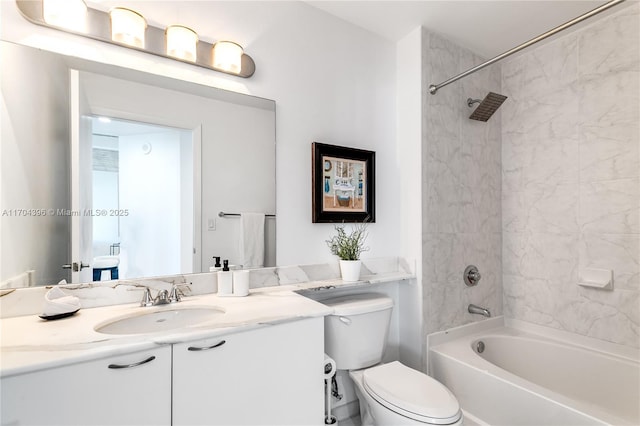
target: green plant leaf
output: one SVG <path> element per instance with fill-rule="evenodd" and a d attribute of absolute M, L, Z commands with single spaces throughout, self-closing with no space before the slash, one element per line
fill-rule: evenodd
<path fill-rule="evenodd" d="M 367 223 L 365 222 L 354 225 L 350 233 L 346 232 L 344 225 L 336 225 L 335 227 L 337 234 L 330 239 L 325 241 L 330 249 L 332 254 L 336 255 L 342 260 L 359 260 L 361 253 L 369 250 L 369 247 L 364 246 L 364 243 L 368 235 L 367 230 Z"/>

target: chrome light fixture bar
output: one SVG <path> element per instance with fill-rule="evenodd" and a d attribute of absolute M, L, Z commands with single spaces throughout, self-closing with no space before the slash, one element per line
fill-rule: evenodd
<path fill-rule="evenodd" d="M 469 75 L 522 50 L 528 47 L 560 32 L 580 22 L 604 11 L 626 0 L 612 0 L 578 17 L 540 35 L 493 58 L 482 63 L 439 84 L 431 84 L 429 87 L 429 93 L 435 95 L 439 89 Z"/>
<path fill-rule="evenodd" d="M 158 28 L 150 25 L 146 27 L 143 47 L 138 47 L 122 41 L 113 41 L 110 14 L 87 6 L 85 30 L 51 24 L 45 21 L 43 9 L 45 0 L 16 0 L 17 7 L 24 18 L 34 24 L 108 43 L 170 59 L 198 66 L 231 75 L 246 78 L 251 77 L 255 71 L 255 63 L 251 57 L 245 53 L 241 53 L 240 65 L 222 66 L 214 64 L 214 44 L 207 43 L 200 40 L 197 43 L 195 60 L 183 59 L 178 55 L 174 56 L 167 53 L 166 33 L 165 29 Z"/>

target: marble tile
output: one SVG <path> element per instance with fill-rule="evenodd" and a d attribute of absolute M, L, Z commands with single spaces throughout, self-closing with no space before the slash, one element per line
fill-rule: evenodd
<path fill-rule="evenodd" d="M 582 182 L 636 177 L 640 176 L 640 132 L 638 125 L 640 118 L 640 71 L 624 71 L 615 74 L 604 80 L 595 80 L 586 82 L 580 96 L 581 119 L 580 128 L 580 178 Z"/>
<path fill-rule="evenodd" d="M 614 271 L 614 288 L 640 291 L 640 234 L 581 234 L 580 239 L 579 265 L 580 269 L 593 268 L 610 269 Z"/>
<path fill-rule="evenodd" d="M 429 176 L 426 191 L 426 214 L 429 215 L 429 231 L 449 233 L 456 232 L 459 224 L 460 206 L 461 199 L 460 195 L 461 189 L 458 171 L 453 169 L 455 165 L 432 161 L 429 161 L 426 166 L 429 171 Z"/>
<path fill-rule="evenodd" d="M 552 327 L 557 328 L 562 328 L 560 323 L 556 318 L 558 295 L 559 291 L 556 286 L 543 279 L 531 279 L 516 275 L 505 274 L 503 277 L 504 287 L 504 314 L 509 317 Z"/>
<path fill-rule="evenodd" d="M 462 274 L 466 266 L 464 257 L 464 249 L 459 235 L 451 233 L 434 233 L 432 234 L 426 234 L 423 243 L 423 257 L 425 260 L 423 264 L 423 271 L 428 277 L 428 282 L 453 282 L 461 280 Z"/>
<path fill-rule="evenodd" d="M 580 121 L 581 126 L 615 127 L 619 125 L 625 125 L 637 124 L 637 120 L 640 113 L 640 71 L 621 71 L 602 79 L 585 81 L 580 87 L 579 99 Z"/>
<path fill-rule="evenodd" d="M 521 191 L 524 185 L 525 179 L 525 166 L 529 158 L 528 151 L 528 139 L 525 133 L 510 131 L 503 131 L 502 138 L 501 166 L 502 190 L 508 192 Z"/>
<path fill-rule="evenodd" d="M 129 280 L 120 280 L 66 285 L 62 287 L 67 294 L 79 297 L 82 309 L 113 305 L 135 303 L 141 301 L 143 289 L 148 286 L 154 296 L 159 290 L 170 290 L 175 284 L 185 297 L 206 295 L 217 292 L 217 273 L 201 273 L 198 274 L 177 275 Z M 283 267 L 250 269 L 250 289 L 280 290 L 281 286 L 289 285 L 299 289 L 318 287 L 325 285 L 336 286 L 350 285 L 341 281 L 338 261 L 331 263 Z M 362 275 L 364 279 L 354 284 L 358 286 L 404 280 L 415 274 L 414 260 L 395 257 L 388 258 L 373 258 L 363 260 Z M 43 307 L 44 296 L 51 287 L 34 287 L 36 288 L 17 289 L 0 297 L 0 318 L 37 314 Z"/>
<path fill-rule="evenodd" d="M 271 287 L 280 285 L 279 281 L 278 272 L 278 268 L 266 268 L 260 269 L 252 270 L 250 274 L 250 288 L 258 288 Z"/>
<path fill-rule="evenodd" d="M 502 68 L 502 90 L 514 102 L 502 110 L 502 257 L 504 311 L 507 316 L 637 347 L 640 306 L 638 299 L 640 251 L 640 128 L 640 5 L 621 6 L 611 15 L 595 20 L 587 26 L 504 61 Z M 581 288 L 576 283 L 578 269 L 587 267 L 614 269 L 615 291 L 609 292 Z"/>
<path fill-rule="evenodd" d="M 578 200 L 577 185 L 560 185 L 537 184 L 528 186 L 525 190 L 525 214 L 527 218 L 526 229 L 533 232 L 546 233 L 567 233 L 578 232 Z"/>
<path fill-rule="evenodd" d="M 578 79 L 578 41 L 575 35 L 569 34 L 552 42 L 542 45 L 527 53 L 505 60 L 502 66 L 503 77 L 503 89 L 514 96 L 514 100 L 519 102 L 530 96 L 551 93 L 570 85 Z"/>
<path fill-rule="evenodd" d="M 452 42 L 434 33 L 430 33 L 428 38 L 426 70 L 427 80 L 434 84 L 441 83 L 457 73 L 460 68 L 459 55 L 459 47 Z M 453 100 L 455 95 L 455 90 L 446 90 L 443 89 L 430 99 L 438 99 Z M 455 87 L 460 87 L 454 83 L 446 87 L 448 88 Z M 450 106 L 456 102 L 448 102 Z M 447 93 L 453 94 L 447 97 Z"/>
<path fill-rule="evenodd" d="M 550 233 L 565 233 L 578 232 L 578 201 L 577 185 L 554 185 L 536 184 L 529 186 L 522 191 L 516 192 L 504 192 L 502 200 L 503 230 L 510 232 L 525 232 L 523 231 Z"/>
<path fill-rule="evenodd" d="M 612 292 L 593 289 L 578 288 L 574 286 L 558 299 L 558 305 L 556 317 L 564 329 L 577 333 L 615 343 L 636 347 L 640 347 L 640 315 L 637 307 L 640 303 L 640 292 L 624 290 L 619 290 Z"/>
<path fill-rule="evenodd" d="M 494 313 L 501 312 L 500 236 L 502 211 L 500 194 L 502 183 L 501 160 L 502 108 L 486 123 L 473 121 L 468 118 L 473 110 L 465 103 L 468 97 L 483 99 L 489 91 L 501 93 L 500 65 L 495 65 L 482 70 L 439 91 L 437 95 L 427 97 L 423 127 L 423 259 L 423 314 L 426 330 L 437 331 L 485 318 L 468 314 L 467 307 L 472 298 L 479 304 L 486 304 Z M 423 57 L 426 81 L 433 79 L 439 82 L 482 62 L 482 58 L 434 34 L 429 34 Z M 486 272 L 486 281 L 475 289 L 467 289 L 463 282 L 462 275 L 467 264 L 473 261 Z"/>
<path fill-rule="evenodd" d="M 549 93 L 526 97 L 512 107 L 503 109 L 503 132 L 514 132 L 526 134 L 535 140 L 539 141 L 549 138 L 555 139 L 575 137 L 577 129 L 579 105 L 578 98 L 579 88 L 577 84 L 573 84 Z"/>
<path fill-rule="evenodd" d="M 502 238 L 502 256 L 503 274 L 515 276 L 533 280 L 543 280 L 553 283 L 561 284 L 568 282 L 577 282 L 579 236 L 575 234 L 532 233 L 530 232 L 518 233 L 504 232 Z M 510 284 L 506 281 L 505 287 Z"/>
<path fill-rule="evenodd" d="M 517 191 L 513 192 L 502 191 L 502 230 L 505 232 L 517 233 L 518 232 L 524 232 L 527 228 L 527 222 L 528 218 L 526 214 L 527 209 L 526 194 L 524 191 Z"/>
<path fill-rule="evenodd" d="M 580 186 L 579 223 L 583 232 L 588 233 L 640 233 L 640 178 L 585 183 Z"/>
<path fill-rule="evenodd" d="M 476 123 L 471 120 L 462 122 L 461 131 L 461 167 L 459 175 L 460 187 L 460 210 L 457 229 L 461 232 L 493 232 L 500 229 L 501 223 L 500 195 L 501 187 L 501 179 L 500 134 L 493 134 L 492 128 L 496 128 L 495 123 Z"/>
<path fill-rule="evenodd" d="M 640 115 L 631 123 L 593 123 L 581 125 L 580 156 L 580 182 L 588 182 L 640 177 L 640 129 L 638 125 L 640 119 Z"/>
<path fill-rule="evenodd" d="M 450 284 L 433 282 L 431 285 L 430 297 L 428 303 L 429 320 L 426 328 L 429 333 L 444 330 L 467 323 L 467 307 L 469 303 L 466 296 L 464 285 L 456 285 Z M 448 309 L 441 309 L 446 306 Z"/>
<path fill-rule="evenodd" d="M 290 266 L 288 267 L 280 267 L 276 269 L 276 274 L 280 285 L 285 285 L 298 283 L 310 281 L 308 276 L 302 268 L 298 266 Z"/>
<path fill-rule="evenodd" d="M 579 47 L 580 55 L 578 72 L 581 78 L 600 79 L 607 74 L 623 70 L 639 70 L 640 58 L 640 5 L 636 2 L 610 16 L 604 18 L 587 27 L 579 35 Z"/>
<path fill-rule="evenodd" d="M 524 174 L 523 178 L 525 185 L 542 183 L 547 184 L 576 184 L 579 180 L 579 164 L 576 160 L 579 156 L 579 140 L 577 136 L 577 126 L 575 126 L 575 131 L 574 135 L 563 138 L 559 138 L 528 136 L 528 153 L 529 157 L 525 159 Z"/>

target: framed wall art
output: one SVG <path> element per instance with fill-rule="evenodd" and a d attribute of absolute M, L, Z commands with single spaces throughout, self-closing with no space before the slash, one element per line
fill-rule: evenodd
<path fill-rule="evenodd" d="M 375 222 L 375 152 L 352 148 L 312 142 L 312 223 L 366 222 Z"/>

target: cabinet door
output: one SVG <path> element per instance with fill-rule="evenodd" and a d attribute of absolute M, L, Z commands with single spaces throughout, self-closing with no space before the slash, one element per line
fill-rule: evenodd
<path fill-rule="evenodd" d="M 313 318 L 294 322 L 275 325 L 267 325 L 258 329 L 185 344 L 173 345 L 173 425 L 323 425 L 324 392 L 323 371 L 323 318 Z"/>
<path fill-rule="evenodd" d="M 150 425 L 169 425 L 171 417 L 171 346 L 112 357 L 72 365 L 3 378 L 0 383 L 1 395 L 1 421 L 2 425 Z"/>

